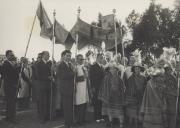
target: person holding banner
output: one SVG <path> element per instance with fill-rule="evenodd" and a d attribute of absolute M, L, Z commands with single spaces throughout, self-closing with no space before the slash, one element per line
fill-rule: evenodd
<path fill-rule="evenodd" d="M 19 78 L 20 76 L 19 80 L 20 88 L 18 94 L 18 107 L 21 111 L 22 110 L 29 108 L 31 95 L 31 86 L 32 88 L 31 84 L 32 86 L 30 79 L 32 75 L 32 71 L 29 65 L 28 64 L 28 59 L 23 57 L 21 57 L 21 62 L 23 65 L 21 72 Z"/>
<path fill-rule="evenodd" d="M 6 103 L 6 116 L 5 120 L 14 123 L 16 123 L 15 119 L 16 109 L 16 105 L 17 93 L 18 89 L 19 75 L 21 68 L 21 66 L 17 64 L 16 58 L 12 50 L 7 50 L 6 53 L 7 60 L 5 60 L 2 66 L 2 75 L 4 82 L 5 101 Z"/>
<path fill-rule="evenodd" d="M 57 70 L 57 78 L 59 82 L 58 83 L 59 88 L 61 93 L 62 98 L 63 108 L 65 123 L 65 128 L 71 128 L 73 124 L 73 102 L 74 84 L 74 80 L 75 74 L 71 63 L 71 52 L 68 50 L 64 50 L 61 55 L 62 59 L 63 58 L 61 63 L 58 65 Z"/>
<path fill-rule="evenodd" d="M 39 105 L 38 104 L 39 110 L 39 116 L 41 123 L 45 123 L 48 119 L 49 121 L 50 113 L 50 96 L 51 80 L 52 80 L 51 75 L 51 62 L 47 60 L 49 60 L 49 52 L 47 51 L 43 51 L 42 54 L 42 61 L 41 59 L 38 63 L 37 61 L 36 67 L 37 83 L 36 87 L 37 91 L 35 92 L 37 92 L 37 96 Z"/>

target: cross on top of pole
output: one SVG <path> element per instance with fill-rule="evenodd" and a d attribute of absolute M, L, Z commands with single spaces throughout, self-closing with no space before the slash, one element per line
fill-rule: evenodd
<path fill-rule="evenodd" d="M 113 9 L 114 19 L 114 21 L 118 20 L 116 18 L 116 9 Z"/>
<path fill-rule="evenodd" d="M 116 9 L 113 9 L 113 13 L 115 14 L 116 13 Z"/>
<path fill-rule="evenodd" d="M 53 11 L 53 15 L 55 18 L 56 12 L 56 10 Z"/>
<path fill-rule="evenodd" d="M 78 19 L 80 16 L 81 8 L 79 6 L 77 11 L 78 15 Z"/>

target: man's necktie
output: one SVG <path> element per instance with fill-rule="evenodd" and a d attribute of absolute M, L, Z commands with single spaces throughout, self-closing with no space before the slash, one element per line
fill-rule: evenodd
<path fill-rule="evenodd" d="M 71 63 L 68 63 L 68 66 L 71 70 L 72 68 L 71 67 Z"/>

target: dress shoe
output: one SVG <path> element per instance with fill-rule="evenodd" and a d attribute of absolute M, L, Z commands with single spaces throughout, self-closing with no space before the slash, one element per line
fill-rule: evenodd
<path fill-rule="evenodd" d="M 99 123 L 100 123 L 100 119 L 97 119 L 96 122 Z"/>
<path fill-rule="evenodd" d="M 98 123 L 106 121 L 103 119 L 97 119 L 96 122 Z"/>

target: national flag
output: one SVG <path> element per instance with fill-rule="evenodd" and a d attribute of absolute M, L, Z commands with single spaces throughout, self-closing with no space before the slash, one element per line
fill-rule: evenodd
<path fill-rule="evenodd" d="M 53 25 L 50 20 L 41 2 L 40 0 L 40 2 L 36 13 L 38 18 L 40 22 L 41 32 L 40 31 L 40 36 L 45 37 L 43 38 L 48 38 L 52 40 L 53 36 Z M 60 44 L 65 45 L 66 49 L 70 49 L 74 41 L 70 33 L 59 23 L 57 22 L 59 21 L 55 20 L 54 25 L 54 30 L 55 42 L 56 44 Z"/>
<path fill-rule="evenodd" d="M 50 38 L 51 40 L 52 36 L 52 28 L 53 30 L 52 24 L 43 6 L 41 2 L 41 0 L 38 7 L 38 8 L 36 12 L 36 14 L 40 22 L 41 32 L 40 31 L 40 36 L 44 37 L 45 38 Z"/>
<path fill-rule="evenodd" d="M 75 41 L 72 37 L 70 33 L 56 20 L 55 21 L 54 26 L 54 30 L 55 42 L 56 44 L 60 44 L 65 45 L 66 49 L 70 49 Z"/>

